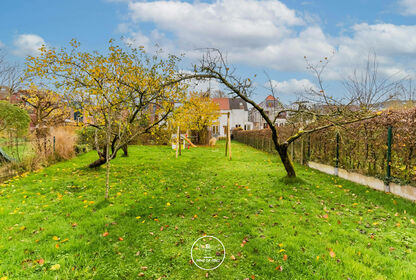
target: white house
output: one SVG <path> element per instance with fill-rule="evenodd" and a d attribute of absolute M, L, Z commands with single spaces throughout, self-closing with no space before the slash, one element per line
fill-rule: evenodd
<path fill-rule="evenodd" d="M 219 105 L 221 115 L 218 120 L 218 124 L 212 126 L 212 136 L 217 137 L 225 137 L 227 128 L 227 113 L 230 112 L 230 129 L 236 128 L 240 127 L 245 130 L 253 130 L 253 123 L 248 120 L 248 110 L 246 102 L 240 98 L 213 98 L 213 102 Z"/>

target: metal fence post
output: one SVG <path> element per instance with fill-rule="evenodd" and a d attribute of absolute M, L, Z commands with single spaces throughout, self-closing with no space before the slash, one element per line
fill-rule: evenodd
<path fill-rule="evenodd" d="M 390 192 L 390 185 L 389 185 L 391 181 L 391 155 L 392 137 L 392 126 L 389 126 L 388 128 L 387 141 L 387 162 L 386 171 L 385 190 L 386 192 Z"/>
<path fill-rule="evenodd" d="M 55 153 L 55 146 L 56 140 L 55 136 L 53 136 L 53 153 Z"/>

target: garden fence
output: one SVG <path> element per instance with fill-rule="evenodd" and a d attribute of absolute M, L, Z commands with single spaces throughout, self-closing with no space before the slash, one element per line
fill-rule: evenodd
<path fill-rule="evenodd" d="M 337 127 L 305 135 L 298 139 L 289 146 L 289 156 L 296 162 L 304 164 L 308 161 L 312 161 L 337 167 L 382 179 L 387 182 L 391 181 L 402 184 L 408 184 L 416 186 L 416 108 L 411 109 L 393 110 L 385 111 L 378 117 L 349 125 L 341 128 Z M 253 147 L 267 152 L 277 154 L 274 148 L 270 129 L 248 131 L 233 131 L 234 139 Z M 278 127 L 279 135 L 281 142 L 297 130 L 293 127 Z"/>
<path fill-rule="evenodd" d="M 0 182 L 1 182 L 20 173 L 24 170 L 29 169 L 35 165 L 39 159 L 39 154 L 38 150 L 41 149 L 41 153 L 46 157 L 55 153 L 55 136 L 50 136 L 46 138 L 42 138 L 40 142 L 29 138 L 0 138 Z"/>

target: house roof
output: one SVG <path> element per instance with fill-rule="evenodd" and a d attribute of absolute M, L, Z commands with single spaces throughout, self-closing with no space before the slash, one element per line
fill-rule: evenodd
<path fill-rule="evenodd" d="M 271 95 L 268 95 L 266 98 L 266 100 L 276 100 L 276 98 Z"/>
<path fill-rule="evenodd" d="M 230 110 L 229 99 L 230 98 L 212 98 L 213 102 L 217 104 L 218 104 L 220 110 Z"/>
<path fill-rule="evenodd" d="M 246 111 L 247 111 L 247 104 L 243 99 L 239 98 L 230 98 L 229 101 L 230 105 L 230 109 L 242 109 Z"/>
<path fill-rule="evenodd" d="M 247 104 L 243 99 L 239 98 L 212 98 L 213 102 L 219 105 L 220 110 L 228 110 L 241 109 L 247 111 Z"/>

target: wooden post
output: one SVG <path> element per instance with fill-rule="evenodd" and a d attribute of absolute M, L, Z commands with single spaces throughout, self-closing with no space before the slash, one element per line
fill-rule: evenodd
<path fill-rule="evenodd" d="M 226 131 L 225 135 L 226 133 L 226 143 L 225 152 L 225 156 L 229 155 L 228 154 L 228 127 L 227 125 Z"/>
<path fill-rule="evenodd" d="M 229 160 L 233 159 L 232 158 L 231 149 L 231 142 L 230 125 L 230 112 L 228 112 L 227 115 L 227 130 L 228 140 L 227 138 L 228 146 L 228 152 Z"/>
<path fill-rule="evenodd" d="M 180 128 L 179 131 L 179 136 L 178 140 L 179 148 L 179 157 L 181 154 L 182 148 L 180 134 Z"/>
<path fill-rule="evenodd" d="M 180 129 L 178 125 L 177 129 L 177 133 L 176 146 L 176 158 L 178 158 L 179 152 L 180 141 L 179 138 Z"/>

